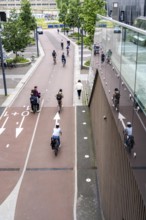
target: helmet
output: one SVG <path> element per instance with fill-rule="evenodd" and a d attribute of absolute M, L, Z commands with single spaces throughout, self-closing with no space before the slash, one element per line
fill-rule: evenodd
<path fill-rule="evenodd" d="M 59 92 L 62 92 L 62 89 L 60 89 Z"/>
<path fill-rule="evenodd" d="M 132 124 L 131 123 L 131 122 L 127 122 L 127 126 Z"/>

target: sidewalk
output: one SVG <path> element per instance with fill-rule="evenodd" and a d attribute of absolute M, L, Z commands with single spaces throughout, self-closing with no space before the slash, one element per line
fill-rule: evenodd
<path fill-rule="evenodd" d="M 35 69 L 38 65 L 44 55 L 43 51 L 40 45 L 39 44 L 40 55 L 38 59 L 37 54 L 37 50 L 36 46 L 31 46 L 27 48 L 23 54 L 24 57 L 31 59 L 32 54 L 33 55 L 35 56 L 35 60 L 29 65 L 22 67 L 5 68 L 6 87 L 7 91 L 7 96 L 5 96 L 5 93 L 3 79 L 2 68 L 0 68 L 0 114 L 2 113 L 4 108 L 9 106 L 10 104 L 15 98 L 19 93 L 22 88 L 32 74 Z M 12 54 L 9 56 L 11 57 L 14 55 Z"/>

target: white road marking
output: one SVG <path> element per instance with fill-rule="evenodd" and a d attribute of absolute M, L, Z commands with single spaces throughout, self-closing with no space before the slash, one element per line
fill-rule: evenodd
<path fill-rule="evenodd" d="M 10 118 L 8 117 L 7 116 L 1 128 L 0 129 L 0 136 L 2 134 L 5 129 L 4 127 L 7 122 L 7 120 Z"/>
<path fill-rule="evenodd" d="M 91 180 L 92 179 L 88 178 L 87 177 L 86 182 L 91 182 Z"/>
<path fill-rule="evenodd" d="M 22 125 L 24 121 L 25 117 L 29 115 L 29 111 L 25 111 L 21 113 L 22 117 L 22 119 L 18 128 L 16 128 L 16 139 L 22 131 L 23 130 Z"/>
<path fill-rule="evenodd" d="M 60 121 L 60 116 L 58 112 L 57 112 L 54 118 L 53 118 L 55 121 L 55 126 L 58 122 L 59 119 Z"/>
<path fill-rule="evenodd" d="M 9 195 L 5 200 L 0 206 L 0 220 L 14 220 L 15 215 L 15 211 L 18 197 L 19 192 L 22 182 L 26 169 L 30 155 L 35 135 L 39 120 L 40 116 L 40 114 L 38 114 L 36 122 L 32 136 L 30 144 L 27 155 L 23 169 L 22 173 L 19 180 L 16 185 L 12 192 Z M 44 101 L 44 99 L 42 102 L 42 106 Z"/>
<path fill-rule="evenodd" d="M 75 181 L 74 188 L 75 186 L 74 199 L 74 205 L 73 212 L 74 210 L 73 214 L 74 212 L 74 218 L 72 219 L 77 220 L 77 194 L 78 190 L 77 185 L 77 129 L 76 129 L 77 127 L 76 122 L 77 124 L 77 119 L 76 106 L 75 108 L 75 130 L 76 128 L 75 135 L 75 156 L 74 160 L 75 160 L 74 166 L 74 170 L 75 174 L 74 173 L 75 177 Z"/>
<path fill-rule="evenodd" d="M 15 113 L 10 113 L 15 116 L 20 114 L 17 112 L 13 112 Z"/>

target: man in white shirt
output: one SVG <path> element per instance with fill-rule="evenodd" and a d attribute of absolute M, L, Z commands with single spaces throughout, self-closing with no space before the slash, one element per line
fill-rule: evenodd
<path fill-rule="evenodd" d="M 58 139 L 59 144 L 60 146 L 60 135 L 62 135 L 62 132 L 60 127 L 59 124 L 56 124 L 55 129 L 54 127 L 52 136 L 54 139 Z"/>
<path fill-rule="evenodd" d="M 78 96 L 79 100 L 80 99 L 83 88 L 83 83 L 82 85 L 81 80 L 78 80 L 77 85 L 76 83 L 76 88 Z"/>

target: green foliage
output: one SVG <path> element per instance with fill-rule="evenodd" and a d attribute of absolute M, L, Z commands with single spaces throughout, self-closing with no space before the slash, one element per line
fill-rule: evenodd
<path fill-rule="evenodd" d="M 90 60 L 87 60 L 84 64 L 84 65 L 89 66 L 90 66 Z"/>
<path fill-rule="evenodd" d="M 31 4 L 30 4 L 29 0 L 21 0 L 21 8 L 20 12 L 19 17 L 21 20 L 24 26 L 27 26 L 25 27 L 29 30 L 35 30 L 37 26 L 36 21 L 34 16 L 32 16 L 31 8 Z"/>
<path fill-rule="evenodd" d="M 21 56 L 16 56 L 13 60 L 14 63 L 25 63 L 29 61 L 29 60 Z"/>
<path fill-rule="evenodd" d="M 78 38 L 78 34 L 80 39 L 81 35 L 79 32 L 79 34 L 76 32 L 73 33 L 69 34 L 69 37 L 73 37 Z"/>
<path fill-rule="evenodd" d="M 105 1 L 103 0 L 84 0 L 84 2 L 80 2 L 75 0 L 70 0 L 69 4 L 67 3 L 64 6 L 64 1 L 66 2 L 66 1 L 67 0 L 63 0 L 63 3 L 60 12 L 59 16 L 59 20 L 64 23 L 70 27 L 79 27 L 83 26 L 83 28 L 86 32 L 88 34 L 88 38 L 89 38 L 87 43 L 88 45 L 88 42 L 93 43 L 94 33 L 95 32 L 96 16 L 98 14 L 105 15 Z"/>
<path fill-rule="evenodd" d="M 7 64 L 18 63 L 25 63 L 29 62 L 29 60 L 23 57 L 19 56 L 18 56 L 13 59 L 8 59 L 6 60 Z"/>
<path fill-rule="evenodd" d="M 8 52 L 13 51 L 16 55 L 17 57 L 17 52 L 25 49 L 27 46 L 29 42 L 30 37 L 29 36 L 29 32 L 27 28 L 26 30 L 26 27 L 19 18 L 15 10 L 12 10 L 10 14 L 10 17 L 8 21 L 4 25 L 4 29 L 2 33 L 2 42 L 6 51 Z"/>
<path fill-rule="evenodd" d="M 88 34 L 91 41 L 93 42 L 94 32 L 95 31 L 96 17 L 97 14 L 104 14 L 105 12 L 104 5 L 105 7 L 105 2 L 102 0 L 85 0 L 83 6 L 83 8 L 81 16 L 83 17 L 84 21 L 84 29 Z"/>
<path fill-rule="evenodd" d="M 61 32 L 68 31 L 71 29 L 67 27 L 64 28 L 61 28 Z"/>
<path fill-rule="evenodd" d="M 62 9 L 63 5 L 66 5 L 68 8 L 69 2 L 69 0 L 56 0 L 57 6 L 60 10 Z"/>
<path fill-rule="evenodd" d="M 65 23 L 66 19 L 67 11 L 67 5 L 66 4 L 62 4 L 62 7 L 59 14 L 59 21 Z"/>

